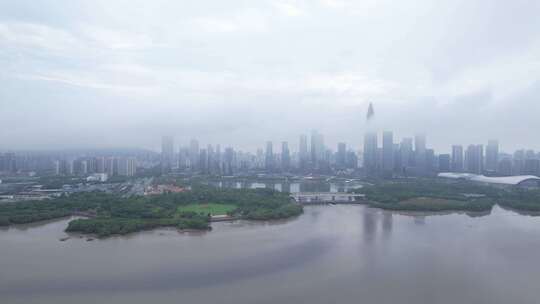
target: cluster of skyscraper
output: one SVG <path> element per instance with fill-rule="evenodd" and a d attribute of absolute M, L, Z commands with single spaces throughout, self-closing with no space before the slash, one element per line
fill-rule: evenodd
<path fill-rule="evenodd" d="M 395 175 L 426 175 L 431 173 L 435 168 L 435 157 L 433 149 L 426 149 L 426 137 L 422 134 L 417 135 L 413 138 L 403 138 L 399 144 L 394 143 L 392 132 L 386 131 L 382 133 L 382 146 L 378 147 L 378 136 L 376 132 L 371 131 L 366 133 L 364 139 L 363 166 L 365 175 L 370 176 L 374 176 L 391 177 Z"/>
<path fill-rule="evenodd" d="M 433 176 L 440 172 L 464 172 L 494 176 L 527 175 L 540 175 L 540 154 L 532 150 L 518 150 L 512 154 L 500 153 L 498 140 L 488 140 L 487 145 L 475 144 L 466 146 L 458 145 L 451 146 L 451 153 L 438 154 L 426 145 L 426 136 L 422 134 L 404 138 L 397 143 L 392 132 L 383 132 L 367 131 L 364 136 L 363 151 L 356 152 L 348 147 L 346 143 L 338 143 L 336 149 L 331 149 L 325 143 L 324 136 L 316 131 L 312 131 L 310 136 L 300 135 L 296 151 L 291 149 L 287 141 L 283 141 L 277 147 L 269 140 L 263 148 L 257 149 L 256 153 L 246 152 L 229 147 L 222 149 L 220 145 L 208 145 L 201 147 L 198 141 L 193 139 L 185 146 L 175 147 L 174 138 L 170 136 L 163 136 L 162 141 L 161 154 L 143 150 L 128 151 L 120 150 L 111 151 L 41 152 L 0 153 L 0 175 L 26 174 L 80 176 L 97 173 L 104 173 L 110 176 L 134 176 L 138 169 L 145 174 L 152 173 L 158 164 L 162 172 L 180 172 L 219 175 L 227 175 L 260 173 L 293 174 L 316 174 L 379 177 L 422 176 Z"/>
<path fill-rule="evenodd" d="M 17 163 L 16 154 L 14 153 L 0 153 L 0 172 L 4 172 L 13 173 L 17 171 Z"/>
<path fill-rule="evenodd" d="M 452 146 L 452 154 L 444 154 L 436 155 L 433 149 L 427 148 L 425 135 L 421 134 L 414 135 L 414 138 L 404 138 L 398 143 L 394 143 L 393 133 L 389 131 L 382 132 L 382 146 L 378 147 L 378 137 L 376 132 L 366 132 L 364 139 L 364 166 L 365 175 L 370 176 L 392 177 L 393 176 L 427 176 L 432 175 L 438 172 L 446 172 L 450 171 L 459 172 L 467 172 L 479 174 L 486 173 L 496 174 L 498 171 L 498 142 L 494 140 L 489 141 L 484 159 L 483 145 L 469 145 L 465 151 L 461 145 L 456 145 Z"/>
<path fill-rule="evenodd" d="M 353 151 L 347 150 L 346 143 L 338 143 L 337 153 L 325 146 L 323 135 L 316 131 L 312 131 L 309 143 L 307 135 L 301 135 L 299 139 L 298 151 L 292 152 L 287 141 L 281 142 L 279 148 L 275 150 L 273 142 L 268 141 L 264 150 L 259 148 L 255 154 L 241 151 L 228 147 L 222 152 L 220 145 L 208 145 L 204 148 L 200 148 L 197 140 L 193 139 L 187 147 L 180 147 L 176 155 L 174 147 L 174 139 L 169 136 L 163 137 L 162 142 L 161 164 L 164 172 L 170 172 L 174 170 L 197 172 L 205 174 L 218 174 L 231 175 L 242 172 L 289 173 L 332 173 L 336 171 L 349 169 L 355 171 L 358 167 L 357 154 Z"/>
<path fill-rule="evenodd" d="M 453 145 L 450 154 L 442 154 L 436 155 L 434 150 L 426 147 L 426 135 L 417 135 L 413 138 L 403 138 L 400 143 L 395 143 L 392 132 L 387 131 L 382 133 L 382 146 L 378 146 L 378 137 L 376 132 L 366 132 L 364 139 L 363 163 L 364 173 L 368 176 L 392 177 L 397 176 L 429 176 L 441 172 L 462 172 L 492 176 L 505 176 L 529 174 L 530 175 L 540 175 L 540 153 L 536 153 L 532 150 L 518 150 L 513 155 L 500 152 L 498 140 L 489 140 L 484 149 L 484 144 L 472 144 L 465 147 L 461 145 Z"/>
<path fill-rule="evenodd" d="M 346 173 L 359 176 L 382 177 L 419 176 L 433 176 L 440 172 L 465 172 L 497 176 L 527 174 L 540 175 L 540 155 L 532 151 L 518 150 L 513 156 L 499 152 L 498 140 L 489 140 L 485 148 L 483 144 L 470 145 L 465 148 L 461 145 L 453 145 L 450 153 L 437 155 L 433 149 L 426 147 L 426 135 L 420 134 L 404 138 L 395 143 L 393 133 L 389 131 L 382 132 L 381 145 L 379 145 L 379 134 L 374 131 L 367 131 L 364 137 L 363 152 L 357 153 L 347 148 L 346 143 L 339 143 L 336 150 L 329 149 L 325 144 L 323 135 L 316 131 L 312 131 L 311 136 L 300 135 L 297 151 L 291 151 L 288 142 L 282 142 L 277 150 L 272 141 L 267 142 L 264 150 L 259 148 L 256 153 L 243 152 L 229 147 L 222 151 L 220 145 L 208 145 L 204 148 L 199 148 L 199 141 L 192 139 L 188 146 L 179 148 L 179 152 L 175 152 L 173 137 L 163 137 L 161 159 L 161 165 L 164 172 L 185 171 L 207 174 L 230 175 L 247 172 L 270 173 L 295 173 L 304 174 L 309 173 L 332 174 Z"/>
<path fill-rule="evenodd" d="M 369 176 L 387 177 L 402 176 L 430 176 L 440 172 L 464 172 L 489 175 L 512 175 L 529 174 L 536 175 L 540 174 L 540 154 L 535 154 L 533 150 L 526 153 L 522 150 L 518 151 L 512 155 L 499 153 L 499 144 L 497 140 L 489 140 L 484 153 L 484 148 L 483 144 L 469 145 L 464 149 L 462 145 L 452 145 L 451 154 L 442 154 L 436 155 L 434 150 L 427 148 L 425 135 L 419 133 L 412 138 L 404 138 L 398 143 L 394 142 L 393 133 L 389 131 L 382 132 L 382 146 L 378 146 L 378 135 L 376 131 L 367 131 L 364 136 L 363 165 L 364 175 Z M 374 128 L 371 124 L 375 115 L 373 106 L 370 102 L 366 117 L 367 129 Z"/>
<path fill-rule="evenodd" d="M 89 158 L 85 158 L 54 160 L 54 171 L 55 175 L 64 175 L 68 176 L 77 175 L 84 175 L 96 173 L 105 173 L 109 176 L 135 176 L 137 165 L 137 161 L 135 157 L 93 157 Z"/>
<path fill-rule="evenodd" d="M 226 148 L 223 154 L 219 144 L 215 146 L 209 145 L 205 148 L 200 149 L 198 140 L 192 139 L 187 147 L 180 147 L 179 152 L 175 152 L 174 138 L 171 136 L 165 136 L 162 138 L 161 167 L 163 172 L 170 172 L 174 170 L 197 172 L 208 174 L 216 173 L 217 174 L 232 174 L 234 166 L 233 164 L 236 154 L 232 148 Z"/>
<path fill-rule="evenodd" d="M 64 152 L 24 152 L 18 153 L 10 152 L 8 153 L 0 153 L 0 174 L 8 175 L 17 174 L 58 175 L 73 176 L 82 176 L 95 173 L 105 173 L 109 176 L 135 176 L 138 164 L 136 156 L 80 156 L 85 152 L 74 152 L 70 153 Z"/>

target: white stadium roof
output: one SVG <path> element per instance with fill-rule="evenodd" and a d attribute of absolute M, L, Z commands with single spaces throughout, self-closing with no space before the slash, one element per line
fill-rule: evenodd
<path fill-rule="evenodd" d="M 498 184 L 509 185 L 517 185 L 521 183 L 526 181 L 533 180 L 540 181 L 540 177 L 532 175 L 520 175 L 516 176 L 496 177 L 488 177 L 483 175 L 479 175 L 468 173 L 463 173 L 445 172 L 443 173 L 439 173 L 438 177 L 448 178 L 455 179 L 463 179 L 477 182 L 486 183 Z"/>

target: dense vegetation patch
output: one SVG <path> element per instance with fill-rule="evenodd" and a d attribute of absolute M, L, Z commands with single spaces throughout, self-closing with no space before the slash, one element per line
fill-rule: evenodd
<path fill-rule="evenodd" d="M 426 211 L 430 212 L 449 211 L 478 211 L 478 212 L 491 210 L 493 205 L 493 201 L 484 198 L 480 199 L 464 200 L 451 200 L 438 198 L 422 197 L 418 197 L 395 203 L 382 203 L 370 201 L 369 203 L 372 207 L 376 207 L 388 210 L 411 211 Z"/>
<path fill-rule="evenodd" d="M 205 206 L 211 206 L 215 209 L 221 211 L 226 210 L 230 215 L 243 218 L 261 220 L 283 218 L 299 215 L 302 211 L 302 207 L 291 203 L 287 194 L 267 189 L 219 189 L 208 187 L 194 187 L 193 190 L 180 193 L 171 193 L 155 196 L 123 198 L 115 195 L 98 192 L 74 194 L 51 200 L 11 203 L 0 205 L 0 225 L 6 225 L 32 222 L 63 217 L 76 213 L 90 214 L 92 218 L 74 220 L 69 223 L 67 231 L 96 234 L 103 237 L 168 226 L 172 226 L 184 229 L 210 229 L 209 223 L 210 219 L 207 212 L 198 212 L 194 206 L 200 205 L 199 209 L 205 210 Z"/>
<path fill-rule="evenodd" d="M 516 188 L 501 189 L 472 183 L 464 181 L 444 181 L 429 179 L 417 179 L 419 180 L 384 182 L 365 187 L 360 191 L 365 193 L 369 206 L 392 210 L 415 211 L 490 211 L 495 204 L 514 209 L 528 211 L 540 211 L 540 191 L 535 191 Z"/>
<path fill-rule="evenodd" d="M 540 212 L 540 190 L 517 190 L 506 193 L 498 200 L 498 204 L 503 207 L 524 211 L 536 212 Z"/>
<path fill-rule="evenodd" d="M 7 218 L 9 217 L 4 216 L 2 217 L 0 217 L 0 226 L 8 226 L 10 223 L 9 219 Z"/>

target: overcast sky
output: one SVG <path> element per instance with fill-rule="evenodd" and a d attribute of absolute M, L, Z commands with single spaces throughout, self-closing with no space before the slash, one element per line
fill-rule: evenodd
<path fill-rule="evenodd" d="M 445 1 L 318 0 L 304 1 L 133 1 L 80 1 L 0 0 L 0 150 L 84 147 L 142 147 L 158 149 L 162 135 L 170 134 L 185 145 L 194 136 L 203 143 L 228 144 L 252 150 L 268 141 L 288 140 L 295 150 L 299 134 L 315 129 L 324 134 L 326 143 L 332 147 L 340 140 L 356 149 L 361 147 L 368 102 L 374 102 L 377 127 L 394 131 L 396 139 L 420 132 L 427 134 L 428 145 L 446 153 L 451 144 L 486 143 L 489 138 L 499 138 L 503 150 L 525 147 L 540 149 L 540 0 Z"/>

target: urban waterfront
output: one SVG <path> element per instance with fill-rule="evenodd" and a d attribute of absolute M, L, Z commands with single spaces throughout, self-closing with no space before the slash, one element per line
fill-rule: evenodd
<path fill-rule="evenodd" d="M 383 303 L 538 303 L 540 296 L 537 286 L 540 276 L 540 217 L 521 215 L 495 207 L 489 216 L 472 216 L 461 214 L 431 215 L 406 215 L 353 205 L 306 206 L 304 214 L 297 218 L 271 222 L 240 221 L 229 223 L 213 223 L 211 232 L 180 233 L 175 229 L 163 229 L 92 241 L 77 237 L 61 242 L 68 219 L 36 224 L 2 228 L 0 235 L 0 292 L 3 303 L 170 303 Z"/>
<path fill-rule="evenodd" d="M 339 182 L 313 181 L 305 181 L 293 182 L 281 181 L 265 182 L 246 180 L 248 181 L 210 181 L 205 184 L 219 188 L 236 189 L 259 189 L 263 188 L 267 189 L 271 189 L 282 192 L 296 193 L 303 192 L 326 192 L 335 193 L 348 191 L 362 188 L 364 183 L 359 181 Z"/>

